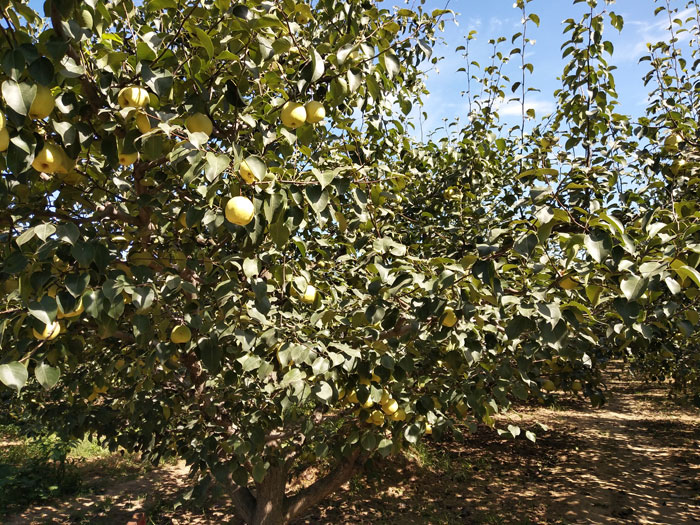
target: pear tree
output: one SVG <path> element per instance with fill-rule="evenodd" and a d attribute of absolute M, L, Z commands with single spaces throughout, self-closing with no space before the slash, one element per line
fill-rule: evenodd
<path fill-rule="evenodd" d="M 449 12 L 391 8 L 360 0 L 205 2 L 46 0 L 42 14 L 18 0 L 5 2 L 9 27 L 1 45 L 3 178 L 0 187 L 0 382 L 16 411 L 67 438 L 95 435 L 110 448 L 140 451 L 151 461 L 178 455 L 190 465 L 197 497 L 225 490 L 245 523 L 278 525 L 302 515 L 354 476 L 369 457 L 391 455 L 421 439 L 438 439 L 487 425 L 513 437 L 536 437 L 514 426 L 498 430 L 498 415 L 517 401 L 546 401 L 556 389 L 605 401 L 600 369 L 612 358 L 633 359 L 641 371 L 659 339 L 678 349 L 677 374 L 691 371 L 699 284 L 695 166 L 697 101 L 677 77 L 678 111 L 668 111 L 668 87 L 663 81 L 646 117 L 637 122 L 617 113 L 614 76 L 603 28 L 622 29 L 622 18 L 587 0 L 588 12 L 565 22 L 567 64 L 554 118 L 537 123 L 525 108 L 525 84 L 507 77 L 508 61 L 519 61 L 522 74 L 529 70 L 523 45 L 502 52 L 506 39 L 494 39 L 493 65 L 468 74 L 470 120 L 443 139 L 415 140 L 413 112 L 425 94 L 423 67 L 432 60 L 431 44 Z M 508 130 L 498 119 L 498 103 L 522 88 L 522 124 Z M 290 477 L 315 464 L 321 473 L 315 483 L 294 493 L 285 492 Z M 661 45 L 650 58 L 655 72 L 677 51 Z M 540 23 L 526 0 L 517 0 L 526 27 Z"/>

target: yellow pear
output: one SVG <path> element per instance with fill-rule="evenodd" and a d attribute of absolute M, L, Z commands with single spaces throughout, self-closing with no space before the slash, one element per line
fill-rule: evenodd
<path fill-rule="evenodd" d="M 556 387 L 553 381 L 552 381 L 548 379 L 542 382 L 542 389 L 546 391 L 551 391 L 555 390 Z"/>
<path fill-rule="evenodd" d="M 6 127 L 3 127 L 0 131 L 0 152 L 4 152 L 8 149 L 10 140 L 10 136 L 8 131 Z"/>
<path fill-rule="evenodd" d="M 186 214 L 184 211 L 183 213 L 181 213 L 178 219 L 179 224 L 184 228 L 187 229 Z"/>
<path fill-rule="evenodd" d="M 183 344 L 189 342 L 191 338 L 191 332 L 188 326 L 184 325 L 178 325 L 171 331 L 170 339 L 173 343 L 178 344 Z"/>
<path fill-rule="evenodd" d="M 669 135 L 666 138 L 663 145 L 664 149 L 669 152 L 674 152 L 678 151 L 678 147 L 679 143 L 683 142 L 683 138 L 677 133 L 674 132 Z"/>
<path fill-rule="evenodd" d="M 55 100 L 51 90 L 47 87 L 41 85 L 37 85 L 36 94 L 31 104 L 29 111 L 29 116 L 34 119 L 43 119 L 49 116 L 55 106 Z"/>
<path fill-rule="evenodd" d="M 138 160 L 139 156 L 138 152 L 126 153 L 120 152 L 118 158 L 119 158 L 119 162 L 122 166 L 126 166 L 134 164 Z"/>
<path fill-rule="evenodd" d="M 228 201 L 225 207 L 225 216 L 228 221 L 234 224 L 244 226 L 251 222 L 255 211 L 253 202 L 245 196 L 236 196 Z"/>
<path fill-rule="evenodd" d="M 371 413 L 370 417 L 371 423 L 377 426 L 380 426 L 384 424 L 385 418 L 384 413 L 381 413 L 383 412 L 379 410 L 375 410 Z"/>
<path fill-rule="evenodd" d="M 431 435 L 432 433 L 432 425 L 431 425 L 428 423 L 426 423 L 425 428 L 425 434 L 427 435 Z"/>
<path fill-rule="evenodd" d="M 61 175 L 68 175 L 75 165 L 75 161 L 68 156 L 61 147 L 59 154 L 60 154 L 60 161 L 55 169 L 55 173 Z"/>
<path fill-rule="evenodd" d="M 362 405 L 363 408 L 369 408 L 373 406 L 374 404 L 374 402 L 371 397 L 368 397 L 367 399 Z"/>
<path fill-rule="evenodd" d="M 389 417 L 394 421 L 404 421 L 406 418 L 406 414 L 404 410 L 405 409 L 400 408 Z"/>
<path fill-rule="evenodd" d="M 247 162 L 243 160 L 240 166 L 239 170 L 239 174 L 242 179 L 248 184 L 252 184 L 256 179 L 250 167 Z"/>
<path fill-rule="evenodd" d="M 36 170 L 44 173 L 51 174 L 55 173 L 57 169 L 61 169 L 65 157 L 65 153 L 61 147 L 53 143 L 46 142 L 43 148 L 35 157 L 32 163 L 32 167 Z"/>
<path fill-rule="evenodd" d="M 301 126 L 306 120 L 306 109 L 302 105 L 295 102 L 288 101 L 283 105 L 281 113 L 281 120 L 283 125 L 291 129 L 295 129 Z"/>
<path fill-rule="evenodd" d="M 187 118 L 185 122 L 186 127 L 191 133 L 202 132 L 209 136 L 213 133 L 213 124 L 210 118 L 206 115 L 202 113 L 195 113 Z"/>
<path fill-rule="evenodd" d="M 316 288 L 312 284 L 308 284 L 301 298 L 302 303 L 311 304 L 315 302 L 317 294 Z"/>
<path fill-rule="evenodd" d="M 386 403 L 382 404 L 382 410 L 383 410 L 385 414 L 390 415 L 394 414 L 399 408 L 398 402 L 397 401 L 393 399 L 389 399 Z"/>
<path fill-rule="evenodd" d="M 122 108 L 131 107 L 141 108 L 147 106 L 150 100 L 150 96 L 146 89 L 138 86 L 129 86 L 120 90 L 118 97 L 118 103 Z"/>
<path fill-rule="evenodd" d="M 4 114 L 2 113 L 0 113 L 0 129 L 5 129 L 6 127 L 6 118 Z"/>
<path fill-rule="evenodd" d="M 36 339 L 41 340 L 52 340 L 56 338 L 60 333 L 61 327 L 57 320 L 45 326 L 44 330 L 40 333 L 35 329 L 33 329 L 33 334 Z"/>
<path fill-rule="evenodd" d="M 454 326 L 457 322 L 457 317 L 455 313 L 453 308 L 449 307 L 445 307 L 441 322 L 443 326 L 450 328 Z"/>
<path fill-rule="evenodd" d="M 359 401 L 357 394 L 355 390 L 352 390 L 347 396 L 347 400 L 352 403 L 358 403 Z"/>
<path fill-rule="evenodd" d="M 152 129 L 151 123 L 149 118 L 147 114 L 142 112 L 138 112 L 134 120 L 137 127 L 141 133 L 146 133 Z"/>
<path fill-rule="evenodd" d="M 313 124 L 321 122 L 326 116 L 326 112 L 325 108 L 321 102 L 315 101 L 311 101 L 306 104 L 305 108 L 306 114 L 306 122 Z"/>
<path fill-rule="evenodd" d="M 577 380 L 576 380 L 572 382 L 572 387 L 571 387 L 574 392 L 581 392 L 583 387 L 581 381 Z"/>

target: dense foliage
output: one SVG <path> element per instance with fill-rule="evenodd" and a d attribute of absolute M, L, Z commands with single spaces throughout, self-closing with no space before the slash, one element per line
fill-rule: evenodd
<path fill-rule="evenodd" d="M 369 1 L 203 1 L 148 0 L 143 3 L 47 0 L 45 24 L 24 2 L 3 1 L 8 25 L 0 42 L 4 122 L 0 146 L 6 145 L 0 189 L 0 300 L 0 380 L 16 392 L 7 402 L 21 416 L 37 418 L 67 438 L 95 432 L 111 446 L 143 451 L 153 460 L 176 454 L 188 460 L 202 494 L 215 481 L 229 489 L 244 521 L 276 524 L 293 518 L 346 481 L 370 454 L 388 455 L 426 435 L 458 432 L 493 419 L 515 400 L 544 399 L 555 388 L 580 392 L 600 404 L 604 399 L 599 370 L 609 359 L 624 356 L 641 372 L 658 378 L 673 377 L 678 388 L 698 392 L 700 357 L 697 340 L 700 246 L 697 197 L 697 24 L 689 20 L 691 60 L 683 60 L 680 38 L 649 47 L 651 100 L 645 116 L 635 121 L 617 112 L 610 42 L 603 38 L 605 25 L 622 31 L 622 18 L 589 0 L 581 19 L 566 21 L 563 53 L 568 59 L 554 116 L 540 123 L 526 107 L 526 29 L 540 21 L 522 0 L 523 30 L 510 40 L 494 39 L 493 63 L 482 71 L 468 70 L 470 123 L 441 140 L 414 141 L 410 116 L 424 92 L 420 67 L 430 59 L 434 33 L 448 12 L 382 8 Z M 288 474 L 315 462 L 326 466 L 329 475 L 296 495 L 284 496 Z M 520 91 L 522 124 L 507 130 L 498 118 L 498 103 Z M 658 10 L 678 32 L 685 27 L 670 5 Z M 518 62 L 523 77 L 512 81 L 506 73 L 509 61 Z M 699 17 L 694 1 L 686 12 Z"/>

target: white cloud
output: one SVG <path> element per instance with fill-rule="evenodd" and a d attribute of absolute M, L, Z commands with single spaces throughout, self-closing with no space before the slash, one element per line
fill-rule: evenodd
<path fill-rule="evenodd" d="M 521 116 L 522 107 L 521 102 L 517 100 L 508 100 L 500 99 L 495 103 L 495 108 L 501 117 L 517 116 Z M 538 117 L 553 112 L 555 108 L 554 102 L 548 100 L 526 99 L 525 110 L 533 109 Z"/>
<path fill-rule="evenodd" d="M 627 19 L 621 35 L 614 39 L 615 47 L 615 57 L 616 61 L 632 60 L 636 61 L 648 52 L 646 43 L 653 43 L 670 40 L 668 16 L 664 13 L 659 15 L 654 22 Z M 678 26 L 674 25 L 675 36 L 681 44 L 689 40 L 692 35 L 689 31 L 678 33 Z M 673 16 L 683 21 L 694 13 L 694 9 L 686 9 Z"/>

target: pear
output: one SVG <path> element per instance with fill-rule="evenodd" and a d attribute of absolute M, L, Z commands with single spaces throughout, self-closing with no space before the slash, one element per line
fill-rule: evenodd
<path fill-rule="evenodd" d="M 213 129 L 213 124 L 210 118 L 206 115 L 202 113 L 195 113 L 187 118 L 185 122 L 186 127 L 191 133 L 202 132 L 208 136 L 212 135 Z"/>
<path fill-rule="evenodd" d="M 52 174 L 63 168 L 63 164 L 65 160 L 66 155 L 62 148 L 56 144 L 48 142 L 46 142 L 43 148 L 35 157 L 32 163 L 32 167 L 36 170 L 48 174 Z"/>
<path fill-rule="evenodd" d="M 10 136 L 8 131 L 6 127 L 3 127 L 0 131 L 0 152 L 6 151 L 8 149 L 10 140 Z"/>
<path fill-rule="evenodd" d="M 118 97 L 118 103 L 122 108 L 131 107 L 141 108 L 147 106 L 150 100 L 150 96 L 146 89 L 138 86 L 129 86 L 120 90 Z"/>
<path fill-rule="evenodd" d="M 236 196 L 228 201 L 225 207 L 225 217 L 230 222 L 238 225 L 245 226 L 252 221 L 254 214 L 254 205 L 251 200 L 243 196 Z"/>
<path fill-rule="evenodd" d="M 30 106 L 29 113 L 30 118 L 37 119 L 43 119 L 49 116 L 55 106 L 55 99 L 50 89 L 47 87 L 41 85 L 37 85 L 36 95 Z"/>
<path fill-rule="evenodd" d="M 321 102 L 315 101 L 311 101 L 306 104 L 305 108 L 306 114 L 306 122 L 311 124 L 315 124 L 321 122 L 325 118 L 326 114 L 325 108 Z"/>
<path fill-rule="evenodd" d="M 302 105 L 295 102 L 288 101 L 283 105 L 281 113 L 281 120 L 284 126 L 292 129 L 296 129 L 302 125 L 306 120 L 306 109 Z"/>

